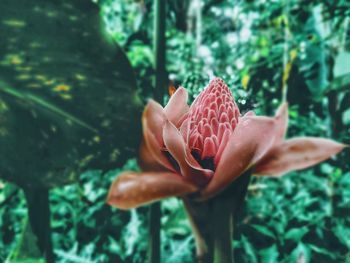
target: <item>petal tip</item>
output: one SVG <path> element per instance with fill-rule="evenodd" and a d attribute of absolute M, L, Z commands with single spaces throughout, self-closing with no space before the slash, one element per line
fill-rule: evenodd
<path fill-rule="evenodd" d="M 187 90 L 182 86 L 178 87 L 178 89 L 176 91 L 176 93 L 185 93 L 183 94 L 187 95 Z"/>

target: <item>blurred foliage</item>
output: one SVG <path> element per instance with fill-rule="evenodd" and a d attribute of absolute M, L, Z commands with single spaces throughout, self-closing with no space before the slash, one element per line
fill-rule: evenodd
<path fill-rule="evenodd" d="M 220 76 L 229 84 L 243 113 L 252 108 L 259 114 L 272 115 L 279 104 L 284 90 L 290 105 L 290 120 L 288 136 L 306 135 L 311 136 L 329 137 L 350 144 L 350 1 L 308 0 L 276 1 L 264 0 L 255 1 L 245 0 L 239 1 L 205 0 L 197 1 L 168 0 L 167 21 L 167 68 L 172 86 L 182 85 L 189 89 L 192 101 L 212 76 Z M 350 262 L 350 157 L 349 150 L 311 169 L 293 173 L 280 178 L 254 178 L 249 188 L 246 206 L 241 212 L 239 225 L 236 229 L 234 246 L 237 262 L 261 262 L 265 263 L 284 262 Z M 147 244 L 147 207 L 125 212 L 108 207 L 104 202 L 109 185 L 117 172 L 126 169 L 138 169 L 135 160 L 131 160 L 124 168 L 104 174 L 98 171 L 92 171 L 82 174 L 78 184 L 52 190 L 51 197 L 55 252 L 59 262 L 144 262 Z M 138 1 L 98 0 L 110 33 L 122 46 L 134 68 L 141 97 L 145 102 L 153 93 L 153 78 L 154 74 L 152 48 L 153 13 L 151 0 Z M 180 201 L 174 198 L 162 202 L 162 252 L 163 262 L 193 262 L 194 252 L 194 241 Z M 0 261 L 5 260 L 14 250 L 19 239 L 26 211 L 22 193 L 11 184 L 3 183 L 0 188 Z"/>
<path fill-rule="evenodd" d="M 102 169 L 107 170 L 122 164 L 136 153 L 140 138 L 140 124 L 137 120 L 140 116 L 141 106 L 136 95 L 136 83 L 131 66 L 124 53 L 102 26 L 98 7 L 91 2 L 83 1 L 72 2 L 61 0 L 54 2 L 43 0 L 28 1 L 4 0 L 1 2 L 0 39 L 0 177 L 22 186 L 35 186 L 52 187 L 74 182 L 79 172 L 89 169 Z M 124 114 L 114 114 L 122 110 Z M 134 133 L 130 137 L 131 129 Z"/>

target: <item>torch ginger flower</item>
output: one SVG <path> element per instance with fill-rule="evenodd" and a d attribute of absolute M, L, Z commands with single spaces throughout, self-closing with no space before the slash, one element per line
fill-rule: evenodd
<path fill-rule="evenodd" d="M 346 146 L 331 140 L 322 138 L 302 137 L 284 140 L 288 121 L 288 109 L 286 103 L 282 104 L 274 117 L 257 116 L 251 111 L 241 116 L 232 94 L 226 84 L 220 78 L 214 78 L 194 101 L 190 108 L 187 104 L 188 94 L 184 88 L 180 87 L 174 94 L 165 108 L 151 100 L 145 108 L 142 119 L 144 139 L 140 151 L 140 165 L 144 172 L 124 172 L 116 178 L 110 189 L 107 201 L 110 205 L 123 209 L 132 208 L 164 198 L 172 196 L 182 196 L 193 193 L 197 200 L 204 200 L 214 196 L 223 190 L 247 170 L 253 168 L 253 174 L 278 176 L 290 171 L 303 169 L 318 163 L 341 151 Z"/>

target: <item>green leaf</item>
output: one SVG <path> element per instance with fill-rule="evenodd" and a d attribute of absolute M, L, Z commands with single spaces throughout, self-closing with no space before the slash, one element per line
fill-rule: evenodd
<path fill-rule="evenodd" d="M 243 248 L 244 250 L 247 255 L 247 262 L 256 263 L 258 262 L 257 256 L 255 252 L 255 250 L 251 243 L 249 242 L 248 238 L 243 235 L 242 236 L 242 240 Z"/>
<path fill-rule="evenodd" d="M 261 255 L 261 262 L 266 263 L 273 263 L 278 262 L 278 258 L 279 254 L 278 249 L 276 245 L 272 245 L 271 247 L 264 249 L 260 250 L 259 254 Z"/>
<path fill-rule="evenodd" d="M 10 262 L 43 262 L 41 258 L 42 258 L 42 256 L 39 248 L 37 244 L 37 238 L 34 234 L 32 230 L 32 228 L 27 217 L 23 221 L 23 229 L 21 235 L 21 237 L 14 252 L 14 253 L 10 256 L 14 258 Z"/>
<path fill-rule="evenodd" d="M 350 74 L 350 52 L 346 51 L 342 51 L 337 54 L 337 55 L 334 62 L 334 67 L 333 71 L 334 73 L 334 77 L 337 77 Z"/>
<path fill-rule="evenodd" d="M 320 36 L 319 31 L 319 26 L 314 16 L 310 13 L 308 18 L 302 29 L 304 34 L 302 36 L 305 46 L 305 53 L 306 57 L 300 61 L 300 69 L 306 81 L 308 88 L 312 95 L 316 98 L 321 98 L 323 92 L 328 84 L 327 76 L 328 66 L 326 62 L 326 49 L 324 43 L 321 41 L 316 41 L 316 39 L 319 40 Z M 313 39 L 306 39 L 311 37 Z"/>
<path fill-rule="evenodd" d="M 350 125 L 350 108 L 348 109 L 342 113 L 342 119 L 345 125 Z"/>
<path fill-rule="evenodd" d="M 10 262 L 12 263 L 42 263 L 46 262 L 44 260 L 36 259 L 25 259 L 21 260 L 14 260 Z"/>
<path fill-rule="evenodd" d="M 258 231 L 260 233 L 266 236 L 268 236 L 274 239 L 276 238 L 275 235 L 268 227 L 260 225 L 252 224 L 251 227 L 252 227 Z"/>
<path fill-rule="evenodd" d="M 300 228 L 295 228 L 288 231 L 287 232 L 285 235 L 285 239 L 290 239 L 296 242 L 298 242 L 302 239 L 305 234 L 309 232 L 309 231 L 308 227 L 305 226 Z"/>
<path fill-rule="evenodd" d="M 338 239 L 343 244 L 350 250 L 350 231 L 339 219 L 337 222 L 336 220 L 336 225 L 333 229 L 333 232 Z"/>
<path fill-rule="evenodd" d="M 310 261 L 311 257 L 311 253 L 309 248 L 303 243 L 299 243 L 298 245 L 292 252 L 288 262 L 298 262 L 297 260 L 301 258 L 301 257 L 305 259 L 305 263 L 311 262 Z"/>
<path fill-rule="evenodd" d="M 319 246 L 309 244 L 310 249 L 317 253 L 325 255 L 333 259 L 336 259 L 337 258 L 337 254 L 338 253 L 329 251 L 326 249 L 321 247 L 317 247 Z"/>
<path fill-rule="evenodd" d="M 136 83 L 131 66 L 125 55 L 108 34 L 101 20 L 98 7 L 90 1 L 61 1 L 29 0 L 24 2 L 19 0 L 5 0 L 0 3 L 0 126 L 0 176 L 19 185 L 35 184 L 37 186 L 51 187 L 74 182 L 80 172 L 89 169 L 101 169 L 106 170 L 121 165 L 130 157 L 136 154 L 141 132 L 140 125 L 140 103 L 136 93 Z"/>

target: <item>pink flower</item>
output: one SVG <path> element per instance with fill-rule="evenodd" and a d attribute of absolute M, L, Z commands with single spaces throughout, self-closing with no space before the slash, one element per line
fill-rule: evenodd
<path fill-rule="evenodd" d="M 188 93 L 183 87 L 178 89 L 164 108 L 154 101 L 150 101 L 145 108 L 142 119 L 144 139 L 140 151 L 140 165 L 144 172 L 125 172 L 118 176 L 111 186 L 107 201 L 111 205 L 123 209 L 128 209 L 171 196 L 182 196 L 192 193 L 196 193 L 197 198 L 203 200 L 211 197 L 222 191 L 245 171 L 252 168 L 256 175 L 268 175 L 277 176 L 293 170 L 303 169 L 320 162 L 341 151 L 345 146 L 329 139 L 306 137 L 284 140 L 288 119 L 287 103 L 282 104 L 274 117 L 257 116 L 251 111 L 242 116 L 227 85 L 220 78 L 214 78 L 209 85 L 196 99 L 190 108 L 187 104 Z"/>

